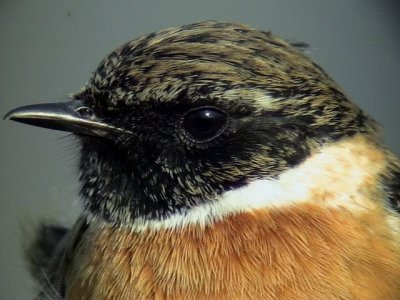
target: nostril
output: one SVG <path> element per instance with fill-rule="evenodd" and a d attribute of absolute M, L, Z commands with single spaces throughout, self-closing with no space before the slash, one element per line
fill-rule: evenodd
<path fill-rule="evenodd" d="M 76 112 L 83 118 L 90 118 L 94 116 L 94 114 L 93 110 L 88 107 L 80 107 L 76 109 Z"/>

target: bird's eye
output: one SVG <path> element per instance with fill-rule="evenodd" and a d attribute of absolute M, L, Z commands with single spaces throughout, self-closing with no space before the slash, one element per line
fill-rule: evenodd
<path fill-rule="evenodd" d="M 197 142 L 205 142 L 215 138 L 221 134 L 225 128 L 227 121 L 227 117 L 226 113 L 219 109 L 212 107 L 202 107 L 191 110 L 184 116 L 183 123 L 183 128 L 188 135 Z"/>

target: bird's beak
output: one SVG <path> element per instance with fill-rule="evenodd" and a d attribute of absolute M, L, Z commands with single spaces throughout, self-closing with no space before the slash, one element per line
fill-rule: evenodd
<path fill-rule="evenodd" d="M 95 114 L 92 109 L 87 106 L 83 100 L 73 100 L 66 102 L 39 104 L 25 106 L 14 109 L 5 115 L 4 119 L 8 119 L 27 124 L 51 129 L 72 132 L 78 134 L 97 136 L 105 137 L 113 133 L 117 133 L 123 131 L 122 129 L 115 127 L 99 119 Z"/>

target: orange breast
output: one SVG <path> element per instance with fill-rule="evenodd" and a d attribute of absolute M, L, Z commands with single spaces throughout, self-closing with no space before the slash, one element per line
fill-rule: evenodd
<path fill-rule="evenodd" d="M 125 229 L 100 228 L 92 229 L 79 251 L 68 276 L 67 299 L 223 299 L 294 299 L 298 300 L 323 299 L 355 299 L 359 300 L 400 299 L 400 245 L 384 221 L 384 210 L 379 208 L 356 215 L 339 208 L 323 208 L 313 204 L 305 204 L 277 210 L 260 210 L 254 213 L 244 213 L 232 216 L 203 229 L 191 227 L 178 230 L 147 231 L 138 233 Z"/>

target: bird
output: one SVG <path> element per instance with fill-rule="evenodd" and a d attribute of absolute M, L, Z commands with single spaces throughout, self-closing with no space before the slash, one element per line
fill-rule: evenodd
<path fill-rule="evenodd" d="M 65 102 L 27 105 L 10 111 L 5 118 L 28 124 L 72 133 L 79 148 L 79 178 L 82 213 L 72 228 L 42 224 L 28 253 L 32 274 L 39 282 L 38 299 L 221 299 L 315 300 L 328 299 L 355 300 L 400 299 L 400 159 L 382 144 L 379 125 L 350 99 L 333 79 L 319 66 L 309 58 L 299 43 L 285 41 L 269 32 L 257 30 L 242 24 L 213 21 L 203 21 L 145 35 L 124 44 L 105 57 L 84 87 Z"/>

